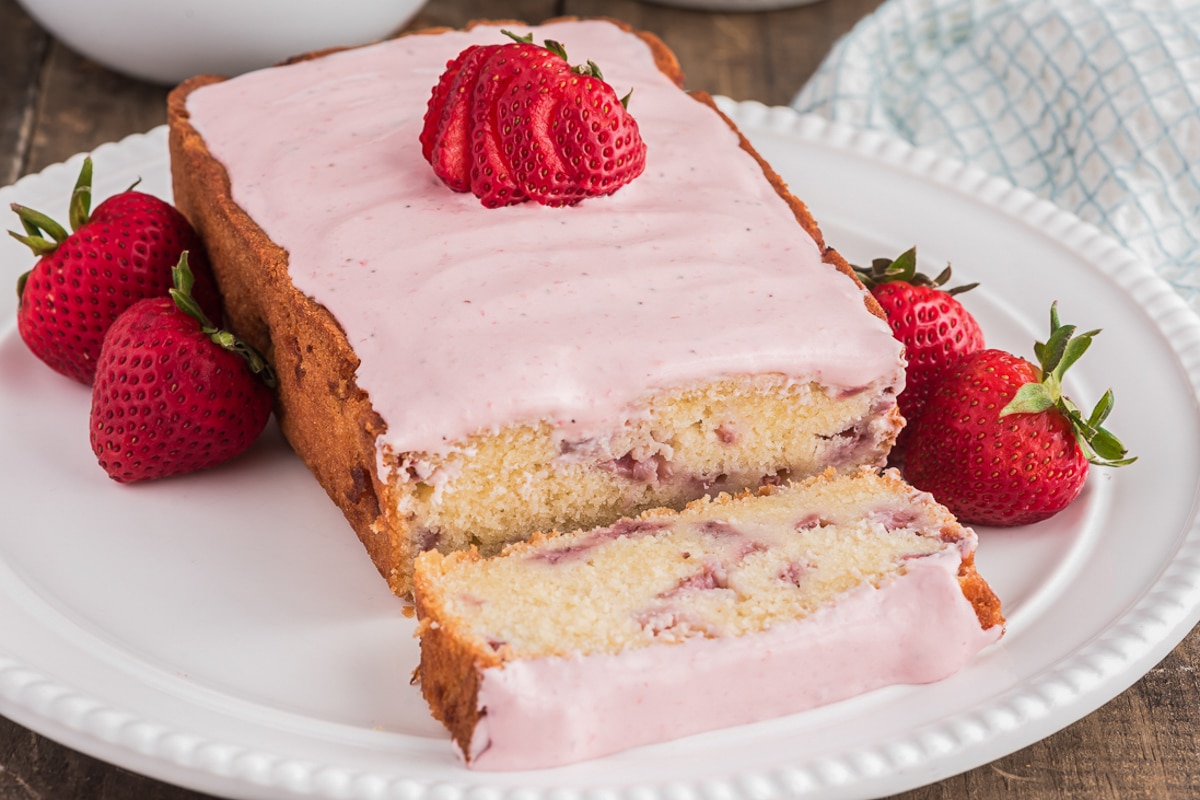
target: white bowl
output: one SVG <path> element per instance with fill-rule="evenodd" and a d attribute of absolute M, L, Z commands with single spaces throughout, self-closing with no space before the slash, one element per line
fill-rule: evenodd
<path fill-rule="evenodd" d="M 424 4 L 424 0 L 105 0 L 18 0 L 35 20 L 72 49 L 116 71 L 156 83 L 173 84 L 196 74 L 211 73 L 229 76 L 271 65 L 299 53 L 336 46 L 359 44 L 383 38 L 404 26 Z"/>

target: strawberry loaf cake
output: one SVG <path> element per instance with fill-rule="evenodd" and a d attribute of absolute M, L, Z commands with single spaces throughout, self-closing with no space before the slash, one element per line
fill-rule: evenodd
<path fill-rule="evenodd" d="M 502 26 L 563 43 L 574 62 L 596 61 L 620 95 L 631 90 L 629 108 L 646 146 L 644 173 L 615 193 L 558 208 L 528 203 L 488 209 L 472 194 L 453 192 L 434 175 L 419 143 L 426 105 L 444 67 L 468 46 L 507 41 L 496 23 L 413 34 L 359 48 L 320 53 L 228 80 L 207 76 L 186 81 L 169 97 L 170 141 L 175 200 L 205 239 L 233 328 L 266 354 L 279 376 L 278 418 L 286 437 L 349 521 L 396 594 L 411 593 L 414 561 L 421 552 L 475 550 L 488 556 L 539 531 L 592 528 L 657 507 L 679 508 L 705 495 L 740 491 L 833 471 L 849 474 L 883 465 L 902 423 L 895 405 L 904 380 L 903 354 L 876 306 L 803 206 L 706 96 L 684 92 L 678 63 L 661 41 L 606 20 L 560 20 L 534 27 Z"/>
<path fill-rule="evenodd" d="M 974 568 L 975 537 L 927 494 L 912 489 L 890 470 L 882 475 L 868 468 L 852 475 L 827 474 L 746 495 L 695 501 L 682 512 L 654 511 L 604 527 L 516 543 L 489 560 L 473 552 L 423 554 L 417 561 L 414 592 L 420 621 L 422 691 L 469 766 L 490 771 L 548 767 L 702 731 L 792 713 L 890 684 L 931 682 L 951 674 L 1004 631 L 1000 602 Z"/>

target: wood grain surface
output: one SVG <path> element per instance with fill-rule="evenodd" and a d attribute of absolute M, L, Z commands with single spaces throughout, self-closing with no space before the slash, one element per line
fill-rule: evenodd
<path fill-rule="evenodd" d="M 1194 666 L 1200 661 L 1200 636 L 1195 633 L 1130 689 L 1084 719 L 1030 747 L 953 778 L 899 796 L 907 800 L 1014 798 L 1018 800 L 1147 800 L 1200 797 L 1200 687 Z M 432 0 L 412 26 L 459 26 L 475 18 L 508 18 L 536 22 L 555 15 L 609 15 L 660 35 L 678 54 L 690 88 L 773 104 L 786 104 L 828 52 L 833 42 L 878 5 L 881 0 L 828 0 L 784 11 L 736 14 L 691 12 L 630 0 L 544 2 L 540 0 Z M 164 123 L 166 89 L 122 77 L 75 54 L 39 28 L 13 0 L 0 0 L 0 186 L 98 145 Z M 0 797 L 4 800 L 196 800 L 205 796 L 150 779 L 75 752 L 0 716 Z M 0 619 L 0 649 L 5 631 Z"/>

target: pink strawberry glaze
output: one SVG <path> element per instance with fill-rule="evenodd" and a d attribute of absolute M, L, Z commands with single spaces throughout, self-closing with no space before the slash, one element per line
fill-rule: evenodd
<path fill-rule="evenodd" d="M 1000 625 L 983 631 L 971 605 L 962 594 L 955 575 L 961 562 L 960 549 L 951 547 L 936 554 L 907 562 L 907 571 L 879 589 L 863 586 L 807 618 L 736 638 L 693 638 L 683 642 L 573 658 L 551 657 L 517 661 L 484 670 L 478 704 L 485 711 L 473 732 L 469 767 L 493 771 L 547 768 L 715 729 L 759 721 L 827 704 L 884 686 L 932 682 L 949 676 L 1002 633 Z"/>
<path fill-rule="evenodd" d="M 556 210 L 529 203 L 489 211 L 471 194 L 453 194 L 434 175 L 417 142 L 427 99 L 445 63 L 469 44 L 507 41 L 495 28 L 408 37 L 280 68 L 264 70 L 200 89 L 187 98 L 191 121 L 230 174 L 234 199 L 288 252 L 293 283 L 333 312 L 361 360 L 356 378 L 389 427 L 379 443 L 397 451 L 441 452 L 475 431 L 493 431 L 510 422 L 556 421 L 564 436 L 579 439 L 618 427 L 632 404 L 651 390 L 689 385 L 718 376 L 773 372 L 850 391 L 881 383 L 902 387 L 901 351 L 884 323 L 863 311 L 863 295 L 851 281 L 820 261 L 818 250 L 723 121 L 660 75 L 644 42 L 605 22 L 573 22 L 533 28 L 534 38 L 563 41 L 574 64 L 595 59 L 619 95 L 633 88 L 631 107 L 648 147 L 646 174 L 611 196 Z"/>

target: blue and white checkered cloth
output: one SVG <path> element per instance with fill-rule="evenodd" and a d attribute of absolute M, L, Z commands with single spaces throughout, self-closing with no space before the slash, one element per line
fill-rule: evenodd
<path fill-rule="evenodd" d="M 889 0 L 842 39 L 793 103 L 794 108 L 858 126 L 890 132 L 916 145 L 977 165 L 1064 208 L 1124 243 L 1169 282 L 1196 311 L 1200 311 L 1200 0 Z"/>

